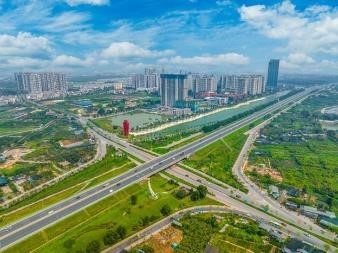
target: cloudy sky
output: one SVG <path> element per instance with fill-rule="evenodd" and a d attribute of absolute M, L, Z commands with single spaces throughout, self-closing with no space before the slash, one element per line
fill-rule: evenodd
<path fill-rule="evenodd" d="M 338 74 L 338 9 L 335 5 L 336 0 L 288 0 L 282 1 L 268 0 L 252 0 L 248 1 L 238 0 L 0 0 L 0 74 L 9 76 L 15 71 L 35 71 L 54 70 L 74 74 L 117 73 L 130 73 L 142 71 L 143 67 L 154 66 L 171 70 L 180 70 L 230 73 L 251 72 L 266 73 L 267 61 L 271 58 L 281 58 L 282 73 L 309 73 Z"/>

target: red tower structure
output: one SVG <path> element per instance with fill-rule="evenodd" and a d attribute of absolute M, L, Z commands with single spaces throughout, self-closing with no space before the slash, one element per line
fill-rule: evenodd
<path fill-rule="evenodd" d="M 123 123 L 123 134 L 126 136 L 130 135 L 129 134 L 129 129 L 130 129 L 129 125 L 129 121 L 128 120 L 124 120 Z"/>

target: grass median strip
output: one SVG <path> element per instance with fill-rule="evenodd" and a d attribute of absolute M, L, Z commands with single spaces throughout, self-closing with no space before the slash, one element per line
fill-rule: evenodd
<path fill-rule="evenodd" d="M 130 235 L 155 222 L 162 219 L 161 209 L 165 204 L 170 207 L 171 212 L 197 205 L 218 204 L 214 201 L 206 198 L 196 201 L 192 201 L 188 196 L 182 199 L 177 199 L 174 194 L 179 187 L 156 174 L 151 179 L 151 186 L 158 196 L 156 200 L 152 199 L 146 180 L 130 186 L 119 192 L 86 208 L 75 214 L 30 237 L 3 251 L 4 253 L 21 252 L 19 253 L 32 252 L 42 252 L 47 253 L 56 252 L 60 253 L 65 252 L 70 252 L 85 251 L 88 243 L 94 240 L 98 241 L 101 249 L 109 247 L 103 243 L 103 238 L 108 230 L 116 229 L 117 227 L 122 226 L 126 228 L 126 236 Z M 136 196 L 136 203 L 131 203 L 131 195 Z"/>

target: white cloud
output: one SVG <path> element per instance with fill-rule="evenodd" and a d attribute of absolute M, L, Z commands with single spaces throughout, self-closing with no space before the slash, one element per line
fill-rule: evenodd
<path fill-rule="evenodd" d="M 129 42 L 113 42 L 115 43 L 111 43 L 109 47 L 102 51 L 102 57 L 106 58 L 125 57 L 147 57 L 151 56 L 151 51 L 147 49 L 145 49 L 139 46 Z"/>
<path fill-rule="evenodd" d="M 315 60 L 311 57 L 305 54 L 301 53 L 293 53 L 288 56 L 287 61 L 294 64 L 311 64 L 315 62 Z"/>
<path fill-rule="evenodd" d="M 304 12 L 298 11 L 290 0 L 286 0 L 279 4 L 268 7 L 264 5 L 245 6 L 244 4 L 239 10 L 242 20 L 269 38 L 278 39 L 287 41 L 288 45 L 287 49 L 292 52 L 299 52 L 307 54 L 311 54 L 322 53 L 335 55 L 338 54 L 338 10 L 325 6 L 316 5 L 308 7 Z"/>
<path fill-rule="evenodd" d="M 93 5 L 98 5 L 96 6 L 104 5 L 108 5 L 110 2 L 110 0 L 66 0 L 66 3 L 70 5 L 71 6 L 75 6 L 84 4 Z"/>
<path fill-rule="evenodd" d="M 175 52 L 172 50 L 156 51 L 152 51 L 148 49 L 143 48 L 133 43 L 129 42 L 112 42 L 109 47 L 105 49 L 101 52 L 101 56 L 104 58 L 124 58 L 139 57 L 143 58 L 150 57 L 159 57 L 173 54 Z"/>
<path fill-rule="evenodd" d="M 53 65 L 60 66 L 69 66 L 78 67 L 89 66 L 92 62 L 92 60 L 90 58 L 82 59 L 79 58 L 74 56 L 66 55 L 58 55 L 53 61 Z"/>
<path fill-rule="evenodd" d="M 228 54 L 210 55 L 200 56 L 188 57 L 184 58 L 186 57 L 177 56 L 169 58 L 163 58 L 158 61 L 161 63 L 169 63 L 173 64 L 190 65 L 219 65 L 223 64 L 236 65 L 245 65 L 249 63 L 249 58 L 243 55 L 235 53 L 226 53 Z"/>
<path fill-rule="evenodd" d="M 219 6 L 228 6 L 232 4 L 233 3 L 229 0 L 220 0 L 216 1 L 216 4 Z"/>
<path fill-rule="evenodd" d="M 43 23 L 39 25 L 39 29 L 50 32 L 57 32 L 76 31 L 89 27 L 86 23 L 90 18 L 90 17 L 87 13 L 83 13 L 71 11 L 67 12 L 64 12 L 59 15 L 52 18 L 49 18 L 45 19 L 44 23 Z"/>
<path fill-rule="evenodd" d="M 49 54 L 52 50 L 49 40 L 45 37 L 41 36 L 33 36 L 32 34 L 24 32 L 20 32 L 15 36 L 4 34 L 0 34 L 0 57 L 3 56 L 45 56 Z"/>

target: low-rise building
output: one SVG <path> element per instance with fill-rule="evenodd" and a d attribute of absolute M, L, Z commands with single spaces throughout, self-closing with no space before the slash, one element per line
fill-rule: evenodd
<path fill-rule="evenodd" d="M 267 231 L 268 233 L 279 241 L 282 242 L 286 240 L 289 237 L 288 234 L 287 234 L 273 226 L 267 223 L 263 222 L 262 221 L 259 225 L 259 227 Z"/>
<path fill-rule="evenodd" d="M 192 114 L 192 112 L 190 108 L 180 108 L 166 107 L 168 108 L 163 108 L 161 109 L 161 113 L 168 115 L 173 115 L 177 116 L 188 115 Z"/>
<path fill-rule="evenodd" d="M 0 176 L 0 187 L 8 185 L 8 181 L 7 180 L 4 176 Z"/>
<path fill-rule="evenodd" d="M 4 154 L 0 154 L 0 163 L 3 162 L 7 161 L 6 160 L 6 156 Z"/>
<path fill-rule="evenodd" d="M 298 239 L 293 238 L 283 247 L 282 252 L 285 253 L 325 253 L 325 252 L 306 242 L 298 240 Z"/>
<path fill-rule="evenodd" d="M 336 218 L 328 218 L 324 217 L 320 219 L 320 224 L 326 227 L 334 228 L 338 228 L 338 219 Z"/>
<path fill-rule="evenodd" d="M 304 215 L 311 218 L 316 219 L 319 217 L 324 217 L 333 219 L 336 218 L 335 213 L 331 212 L 318 210 L 319 209 L 309 206 L 302 205 L 300 208 L 300 213 Z"/>
<path fill-rule="evenodd" d="M 287 202 L 286 200 L 285 205 L 288 209 L 295 210 L 299 209 L 298 208 L 298 205 L 296 203 L 288 201 Z"/>
<path fill-rule="evenodd" d="M 280 195 L 278 187 L 274 185 L 270 185 L 269 188 L 269 192 L 273 197 L 274 198 L 276 199 L 279 198 Z"/>

